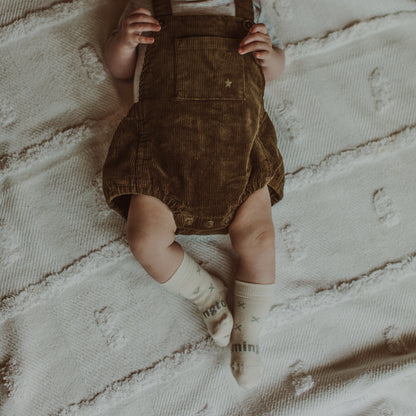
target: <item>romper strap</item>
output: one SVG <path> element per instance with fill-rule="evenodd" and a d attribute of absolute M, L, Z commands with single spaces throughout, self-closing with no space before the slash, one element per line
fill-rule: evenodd
<path fill-rule="evenodd" d="M 235 16 L 245 18 L 254 21 L 254 14 L 252 0 L 235 0 Z M 172 15 L 171 0 L 153 0 L 153 13 L 154 17 L 168 15 Z"/>
<path fill-rule="evenodd" d="M 170 0 L 153 0 L 153 15 L 156 19 L 159 16 L 172 15 L 171 2 Z"/>
<path fill-rule="evenodd" d="M 235 7 L 236 17 L 240 17 L 248 19 L 254 22 L 254 17 L 253 4 L 252 0 L 235 0 Z"/>

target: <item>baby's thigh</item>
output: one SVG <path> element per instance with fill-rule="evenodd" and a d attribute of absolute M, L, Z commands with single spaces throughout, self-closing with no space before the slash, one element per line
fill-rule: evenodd
<path fill-rule="evenodd" d="M 257 227 L 263 224 L 272 222 L 272 216 L 270 195 L 266 184 L 266 186 L 252 193 L 242 205 L 238 209 L 230 227 L 231 228 L 243 228 L 250 227 L 250 225 Z"/>
<path fill-rule="evenodd" d="M 228 229 L 229 234 L 233 245 L 258 239 L 258 235 L 267 236 L 274 239 L 274 228 L 272 216 L 270 195 L 266 185 L 249 196 L 249 197 L 238 209 L 233 220 Z"/>
<path fill-rule="evenodd" d="M 176 226 L 173 214 L 166 204 L 157 198 L 149 195 L 139 194 L 133 194 L 131 197 L 126 226 L 127 236 L 130 246 L 139 240 L 149 246 L 153 246 L 162 244 L 168 246 L 174 241 L 175 237 Z"/>

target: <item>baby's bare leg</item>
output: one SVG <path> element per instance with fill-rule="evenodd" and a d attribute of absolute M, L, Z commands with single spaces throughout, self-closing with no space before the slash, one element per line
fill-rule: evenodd
<path fill-rule="evenodd" d="M 184 257 L 184 252 L 181 246 L 175 240 L 175 234 L 176 226 L 173 215 L 169 208 L 161 201 L 157 198 L 147 195 L 140 194 L 138 195 L 132 195 L 129 210 L 126 227 L 127 237 L 131 251 L 135 257 L 149 274 L 151 276 L 160 283 L 166 282 L 175 272 L 179 267 Z"/>
<path fill-rule="evenodd" d="M 259 383 L 263 367 L 260 357 L 259 338 L 261 326 L 267 315 L 273 300 L 275 275 L 275 258 L 274 227 L 271 214 L 271 204 L 269 192 L 267 186 L 255 192 L 240 206 L 232 223 L 229 228 L 229 232 L 232 244 L 239 257 L 234 289 L 234 326 L 231 337 L 231 370 L 238 384 L 246 389 L 254 387 Z"/>
<path fill-rule="evenodd" d="M 172 212 L 163 202 L 153 196 L 141 195 L 132 195 L 129 210 L 127 222 L 127 236 L 130 247 L 134 255 L 146 271 L 166 289 L 171 292 L 182 296 L 196 304 L 209 331 L 215 342 L 221 346 L 225 346 L 229 343 L 231 331 L 233 326 L 233 319 L 226 302 L 226 287 L 218 277 L 212 276 L 204 269 L 174 241 L 176 226 Z"/>
<path fill-rule="evenodd" d="M 266 185 L 265 187 L 256 191 L 240 206 L 233 220 L 228 229 L 232 245 L 238 256 L 238 264 L 235 279 L 241 281 L 252 283 L 265 284 L 272 284 L 275 280 L 275 234 L 272 216 L 270 195 Z"/>

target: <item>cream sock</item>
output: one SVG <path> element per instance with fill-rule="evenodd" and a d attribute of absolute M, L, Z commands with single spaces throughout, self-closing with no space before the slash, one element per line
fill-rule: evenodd
<path fill-rule="evenodd" d="M 234 295 L 234 308 L 233 312 L 234 320 L 234 326 L 231 337 L 231 370 L 236 380 L 241 387 L 248 389 L 254 387 L 260 382 L 263 366 L 260 358 L 259 337 L 261 326 L 268 313 L 272 303 L 274 284 L 257 284 L 244 282 L 235 280 Z"/>
<path fill-rule="evenodd" d="M 197 263 L 191 256 L 184 252 L 184 259 L 178 269 L 170 279 L 166 282 L 161 284 L 164 288 L 173 293 L 181 295 L 195 303 L 198 308 L 202 313 L 202 317 L 208 329 L 208 331 L 216 343 L 220 346 L 224 346 L 228 345 L 233 325 L 233 318 L 226 302 L 226 294 L 227 288 L 219 278 L 212 276 Z"/>

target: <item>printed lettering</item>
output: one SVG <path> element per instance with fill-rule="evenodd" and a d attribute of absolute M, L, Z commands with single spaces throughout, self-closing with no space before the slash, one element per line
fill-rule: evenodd
<path fill-rule="evenodd" d="M 218 301 L 213 305 L 203 312 L 203 316 L 206 318 L 216 315 L 216 314 L 219 310 L 227 307 L 227 305 L 225 301 L 223 300 L 219 302 Z"/>
<path fill-rule="evenodd" d="M 234 352 L 253 352 L 259 355 L 259 344 L 248 344 L 245 342 L 242 343 L 244 344 L 232 344 L 232 348 L 231 351 Z"/>

